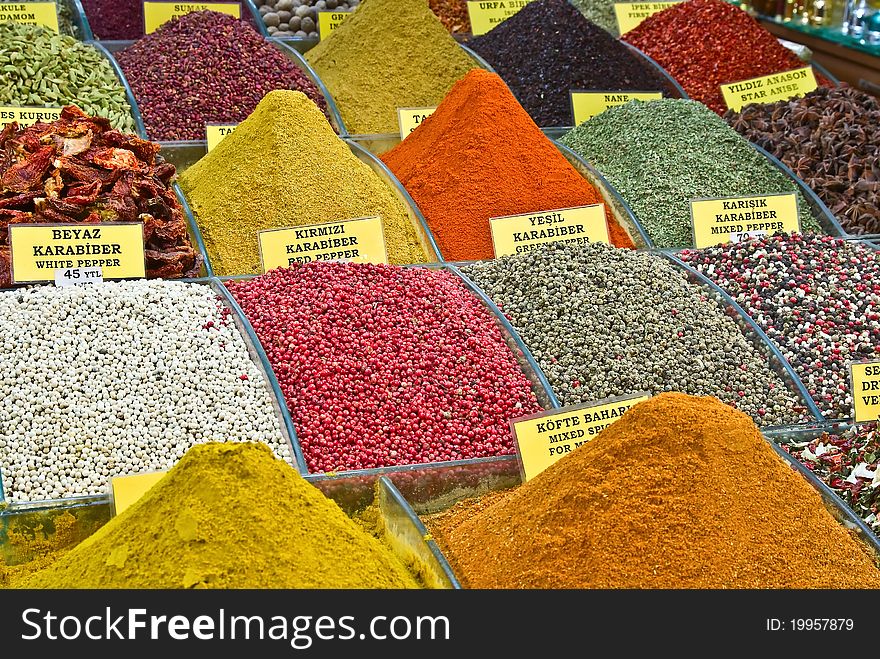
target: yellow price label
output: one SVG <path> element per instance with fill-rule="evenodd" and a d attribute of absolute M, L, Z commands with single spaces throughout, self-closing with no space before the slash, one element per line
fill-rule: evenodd
<path fill-rule="evenodd" d="M 639 392 L 627 396 L 608 398 L 593 402 L 544 412 L 511 421 L 524 480 L 530 480 L 560 459 L 580 446 L 593 439 L 603 430 L 620 418 L 627 410 L 651 397 L 650 392 Z"/>
<path fill-rule="evenodd" d="M 469 0 L 466 5 L 471 24 L 471 31 L 474 36 L 485 34 L 504 21 L 517 13 L 533 0 L 479 0 L 473 1 Z"/>
<path fill-rule="evenodd" d="M 343 23 L 345 19 L 351 15 L 352 11 L 333 11 L 323 10 L 317 12 L 318 16 L 318 26 L 319 40 L 323 40 L 327 37 Z"/>
<path fill-rule="evenodd" d="M 145 277 L 143 225 L 137 222 L 128 223 L 114 222 L 89 224 L 11 224 L 8 229 L 11 254 L 12 282 L 17 283 L 51 281 L 55 279 L 55 271 L 61 269 L 101 268 L 103 279 L 140 278 Z"/>
<path fill-rule="evenodd" d="M 531 252 L 549 243 L 584 244 L 588 242 L 599 242 L 611 244 L 604 204 L 600 204 L 494 218 L 489 219 L 495 257 Z"/>
<path fill-rule="evenodd" d="M 206 125 L 207 152 L 209 152 L 215 148 L 226 136 L 233 132 L 238 124 L 220 124 L 210 123 Z"/>
<path fill-rule="evenodd" d="M 420 108 L 398 108 L 397 110 L 401 141 L 404 139 L 412 132 L 429 116 L 436 110 L 436 107 L 424 107 Z"/>
<path fill-rule="evenodd" d="M 663 99 L 662 92 L 636 92 L 627 91 L 623 92 L 609 91 L 588 91 L 570 90 L 570 98 L 575 126 L 603 112 L 611 107 L 622 105 L 632 100 L 651 101 Z"/>
<path fill-rule="evenodd" d="M 165 2 L 157 2 L 145 0 L 143 4 L 144 22 L 144 31 L 146 35 L 153 32 L 166 22 L 194 12 L 209 10 L 227 14 L 237 19 L 241 19 L 241 4 L 237 2 L 209 2 L 205 3 Z"/>
<path fill-rule="evenodd" d="M 749 238 L 771 235 L 777 232 L 799 233 L 801 231 L 796 194 L 792 192 L 744 197 L 695 199 L 690 202 L 694 247 L 699 248 L 708 247 L 729 242 L 740 242 Z"/>
<path fill-rule="evenodd" d="M 47 107 L 30 107 L 8 106 L 0 106 L 0 129 L 13 122 L 17 122 L 21 128 L 33 125 L 39 122 L 50 123 L 59 119 L 61 112 L 61 108 Z"/>
<path fill-rule="evenodd" d="M 146 473 L 119 477 L 111 479 L 111 486 L 114 514 L 118 515 L 135 503 L 168 473 L 164 471 Z"/>
<path fill-rule="evenodd" d="M 880 418 L 880 361 L 868 361 L 864 362 L 854 362 L 850 364 L 851 389 L 853 400 L 853 418 L 856 423 L 876 421 Z"/>
<path fill-rule="evenodd" d="M 344 221 L 332 222 L 289 228 L 264 230 L 258 233 L 259 245 L 263 272 L 282 267 L 288 267 L 297 263 L 308 263 L 314 261 L 337 261 L 382 264 L 388 263 L 383 224 L 378 215 Z"/>
<path fill-rule="evenodd" d="M 732 110 L 737 111 L 749 103 L 771 103 L 804 95 L 816 89 L 818 85 L 812 67 L 808 66 L 802 68 L 727 84 L 721 84 L 721 89 L 726 105 Z"/>
<path fill-rule="evenodd" d="M 672 0 L 672 1 L 637 3 L 614 3 L 614 10 L 616 17 L 620 34 L 623 35 L 630 31 L 636 27 L 647 18 L 680 2 L 683 0 Z"/>
<path fill-rule="evenodd" d="M 60 32 L 56 4 L 53 0 L 44 0 L 21 3 L 0 3 L 0 22 L 16 22 L 43 26 L 57 33 Z"/>

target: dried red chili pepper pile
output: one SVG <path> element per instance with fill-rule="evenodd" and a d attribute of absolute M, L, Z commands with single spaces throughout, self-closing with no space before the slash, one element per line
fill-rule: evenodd
<path fill-rule="evenodd" d="M 8 124 L 0 133 L 0 285 L 8 286 L 11 280 L 8 226 L 15 223 L 86 223 L 143 221 L 147 277 L 167 278 L 193 276 L 200 269 L 201 257 L 191 245 L 181 207 L 170 185 L 177 173 L 173 165 L 157 159 L 158 145 L 111 128 L 108 119 L 87 116 L 76 106 L 66 106 L 57 121 L 20 128 L 17 123 Z"/>
<path fill-rule="evenodd" d="M 880 439 L 875 424 L 855 426 L 838 435 L 825 433 L 811 441 L 799 442 L 796 436 L 778 439 L 781 446 L 810 469 L 844 500 L 876 533 L 880 536 L 880 521 L 877 516 L 880 505 Z"/>
<path fill-rule="evenodd" d="M 691 98 L 702 102 L 721 115 L 727 110 L 719 85 L 804 67 L 805 63 L 778 42 L 775 36 L 760 26 L 756 20 L 737 7 L 722 0 L 686 0 L 646 19 L 622 38 L 652 57 L 675 78 Z M 827 80 L 817 75 L 818 84 L 828 84 Z"/>
<path fill-rule="evenodd" d="M 541 411 L 528 380 L 518 366 L 494 318 L 453 273 L 428 269 L 364 264 L 316 262 L 272 271 L 258 278 L 226 284 L 248 318 L 266 351 L 290 411 L 310 472 L 368 468 L 493 456 L 514 453 L 508 420 Z"/>

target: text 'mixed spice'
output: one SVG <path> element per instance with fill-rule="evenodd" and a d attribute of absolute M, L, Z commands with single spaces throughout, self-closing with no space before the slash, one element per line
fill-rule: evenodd
<path fill-rule="evenodd" d="M 853 403 L 853 419 L 857 423 L 876 421 L 880 418 L 880 360 L 856 362 L 850 362 L 850 375 Z"/>
<path fill-rule="evenodd" d="M 778 232 L 801 233 L 800 220 L 796 194 L 792 192 L 742 197 L 692 199 L 690 203 L 693 232 L 693 243 L 696 248 L 710 247 L 721 243 L 738 242 L 746 238 L 770 235 Z"/>
<path fill-rule="evenodd" d="M 571 90 L 570 95 L 574 124 L 577 125 L 603 112 L 609 108 L 624 104 L 632 100 L 647 101 L 659 100 L 663 98 L 662 92 L 594 91 Z"/>
<path fill-rule="evenodd" d="M 579 244 L 590 242 L 601 242 L 607 244 L 611 242 L 604 204 L 600 203 L 592 205 L 492 218 L 489 221 L 495 257 L 517 254 L 535 250 L 546 244 L 557 242 Z"/>
<path fill-rule="evenodd" d="M 144 34 L 149 34 L 153 32 L 165 23 L 175 18 L 179 18 L 191 13 L 209 10 L 227 14 L 237 19 L 241 19 L 241 4 L 237 2 L 180 3 L 176 2 L 156 2 L 149 0 L 145 0 L 143 8 L 144 18 Z"/>
<path fill-rule="evenodd" d="M 519 458 L 523 479 L 527 481 L 533 478 L 564 456 L 593 438 L 618 419 L 633 406 L 650 398 L 651 392 L 639 392 L 627 396 L 615 397 L 540 413 L 519 419 L 510 420 L 511 426 L 518 449 L 517 454 Z"/>
<path fill-rule="evenodd" d="M 57 10 L 57 6 L 54 0 L 32 0 L 24 3 L 0 3 L 0 22 L 12 22 L 39 25 L 50 29 L 56 33 L 60 33 Z"/>
<path fill-rule="evenodd" d="M 672 0 L 668 1 L 639 3 L 614 3 L 614 10 L 616 17 L 620 34 L 623 35 L 641 24 L 645 19 L 682 1 L 683 0 Z"/>
<path fill-rule="evenodd" d="M 531 0 L 469 0 L 466 4 L 471 25 L 471 31 L 474 36 L 485 34 L 504 21 L 514 15 L 527 5 Z"/>
<path fill-rule="evenodd" d="M 738 111 L 746 105 L 752 103 L 771 103 L 804 95 L 816 89 L 818 85 L 812 67 L 808 66 L 802 68 L 727 84 L 720 85 L 724 100 L 730 110 Z"/>

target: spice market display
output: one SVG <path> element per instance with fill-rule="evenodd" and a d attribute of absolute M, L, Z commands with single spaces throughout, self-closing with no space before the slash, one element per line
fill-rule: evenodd
<path fill-rule="evenodd" d="M 784 46 L 749 7 L 718 0 L 672 2 L 621 32 L 611 0 L 531 0 L 473 22 L 462 0 L 256 0 L 239 4 L 241 17 L 176 2 L 164 24 L 147 25 L 141 0 L 57 1 L 58 25 L 0 21 L 0 411 L 0 589 L 595 588 L 880 589 L 880 442 L 864 407 L 880 406 L 880 103 L 854 75 L 800 44 Z M 785 223 L 727 229 L 784 196 Z M 761 91 L 768 77 L 812 65 L 816 83 Z M 577 91 L 595 93 L 587 121 L 574 122 Z M 757 90 L 738 101 L 721 87 L 731 82 Z M 323 11 L 349 14 L 322 34 Z M 129 270 L 89 256 L 118 254 Z M 699 215 L 707 201 L 732 213 Z M 534 455 L 553 458 L 534 472 Z M 589 428 L 567 427 L 580 414 Z"/>

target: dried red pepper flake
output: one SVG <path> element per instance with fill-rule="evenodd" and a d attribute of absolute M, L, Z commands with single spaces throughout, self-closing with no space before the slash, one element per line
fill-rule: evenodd
<path fill-rule="evenodd" d="M 11 284 L 8 226 L 15 223 L 89 223 L 123 221 L 143 221 L 147 277 L 170 278 L 195 276 L 201 267 L 202 257 L 191 245 L 183 211 L 171 185 L 177 172 L 158 156 L 159 145 L 113 130 L 105 119 L 88 116 L 75 106 L 66 106 L 57 121 L 21 128 L 13 121 L 0 134 L 0 287 Z"/>

